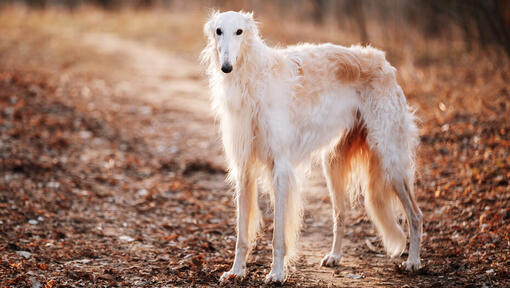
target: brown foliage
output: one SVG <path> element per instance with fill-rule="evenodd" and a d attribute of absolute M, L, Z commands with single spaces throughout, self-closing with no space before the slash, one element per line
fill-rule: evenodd
<path fill-rule="evenodd" d="M 201 99 L 207 104 L 203 78 L 199 72 L 182 73 L 196 66 L 195 57 L 201 46 L 200 14 L 178 15 L 150 12 L 107 12 L 92 10 L 77 11 L 71 15 L 55 11 L 35 12 L 9 10 L 0 16 L 0 175 L 0 286 L 14 287 L 107 286 L 215 286 L 219 276 L 231 265 L 235 238 L 235 212 L 230 190 L 224 182 L 224 165 L 212 118 L 199 109 Z M 355 209 L 348 221 L 346 259 L 337 270 L 321 270 L 305 260 L 327 251 L 317 250 L 306 231 L 313 230 L 323 240 L 330 232 L 327 197 L 315 198 L 305 219 L 305 244 L 316 249 L 297 263 L 299 273 L 290 274 L 288 286 L 325 287 L 332 283 L 339 286 L 509 286 L 510 257 L 510 179 L 509 66 L 508 57 L 495 53 L 466 53 L 444 49 L 448 45 L 417 37 L 409 50 L 402 50 L 399 42 L 387 46 L 390 60 L 398 67 L 400 80 L 411 104 L 419 108 L 417 114 L 422 119 L 416 196 L 425 216 L 423 247 L 423 268 L 418 273 L 408 274 L 382 255 L 381 245 L 372 237 L 376 234 L 366 215 Z M 250 261 L 247 278 L 235 286 L 262 286 L 262 280 L 270 265 L 270 228 L 267 224 Z M 321 33 L 312 25 L 292 23 L 286 30 L 266 25 L 264 31 L 271 39 L 292 42 L 301 37 L 311 41 L 334 41 L 342 32 Z M 83 43 L 91 35 L 96 36 L 108 30 L 114 53 Z M 164 57 L 188 59 L 187 66 L 170 66 L 159 74 L 152 74 Z M 131 55 L 128 51 L 161 51 L 153 62 L 144 63 L 152 54 Z M 192 90 L 189 85 L 196 85 L 202 89 Z M 187 39 L 178 44 L 174 39 Z"/>

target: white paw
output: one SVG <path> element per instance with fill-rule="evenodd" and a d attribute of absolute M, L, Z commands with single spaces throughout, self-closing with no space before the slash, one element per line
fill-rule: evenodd
<path fill-rule="evenodd" d="M 271 270 L 269 274 L 266 275 L 265 282 L 267 284 L 275 283 L 276 284 L 283 284 L 285 280 L 285 274 L 283 270 L 279 271 Z"/>
<path fill-rule="evenodd" d="M 224 272 L 220 278 L 220 282 L 223 283 L 237 279 L 241 279 L 245 277 L 246 271 L 245 273 L 245 269 L 235 269 L 237 270 L 232 269 L 230 271 Z"/>
<path fill-rule="evenodd" d="M 417 260 L 412 260 L 408 259 L 408 260 L 402 263 L 402 265 L 407 271 L 414 272 L 419 270 L 421 264 L 419 259 Z"/>
<path fill-rule="evenodd" d="M 323 258 L 321 262 L 321 266 L 330 267 L 339 266 L 342 256 L 341 254 L 335 254 L 329 253 L 331 254 L 328 254 Z"/>

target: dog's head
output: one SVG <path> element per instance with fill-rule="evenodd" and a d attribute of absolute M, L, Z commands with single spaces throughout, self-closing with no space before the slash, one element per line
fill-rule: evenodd
<path fill-rule="evenodd" d="M 209 44 L 203 52 L 203 59 L 213 65 L 217 65 L 217 69 L 221 69 L 225 73 L 230 73 L 236 65 L 237 61 L 241 55 L 244 47 L 247 43 L 257 32 L 256 22 L 253 19 L 253 14 L 251 13 L 229 11 L 224 13 L 213 12 L 208 21 L 204 26 L 204 33 L 208 38 Z"/>

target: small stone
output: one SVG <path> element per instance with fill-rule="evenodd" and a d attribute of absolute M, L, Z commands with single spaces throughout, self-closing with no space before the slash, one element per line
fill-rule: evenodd
<path fill-rule="evenodd" d="M 135 240 L 135 239 L 131 237 L 126 235 L 123 235 L 118 238 L 122 241 L 129 242 L 131 242 Z"/>
<path fill-rule="evenodd" d="M 21 256 L 26 259 L 27 259 L 31 258 L 32 254 L 30 252 L 26 251 L 16 251 L 16 254 Z"/>
<path fill-rule="evenodd" d="M 90 131 L 86 131 L 87 130 L 83 131 L 79 131 L 81 132 L 79 134 L 82 139 L 88 139 L 92 137 L 92 133 Z"/>
<path fill-rule="evenodd" d="M 29 280 L 30 282 L 31 280 L 32 286 L 30 287 L 35 288 L 41 288 L 42 286 L 42 284 L 35 278 L 34 277 L 30 277 Z"/>
<path fill-rule="evenodd" d="M 147 195 L 148 193 L 149 192 L 145 189 L 141 189 L 137 191 L 137 195 L 141 197 L 143 197 Z"/>
<path fill-rule="evenodd" d="M 152 112 L 152 107 L 148 106 L 143 106 L 139 108 L 139 113 L 142 115 L 151 115 L 153 111 Z"/>
<path fill-rule="evenodd" d="M 31 219 L 27 222 L 32 225 L 37 225 L 38 223 L 38 221 L 34 219 Z"/>
<path fill-rule="evenodd" d="M 168 150 L 168 151 L 170 154 L 174 154 L 178 152 L 179 150 L 180 149 L 176 146 L 171 146 Z"/>
<path fill-rule="evenodd" d="M 365 277 L 363 275 L 353 274 L 349 274 L 351 273 L 345 275 L 346 278 L 355 279 L 361 279 Z"/>
<path fill-rule="evenodd" d="M 51 188 L 58 188 L 60 187 L 60 183 L 59 183 L 55 181 L 51 181 L 47 183 L 46 186 L 46 187 Z"/>

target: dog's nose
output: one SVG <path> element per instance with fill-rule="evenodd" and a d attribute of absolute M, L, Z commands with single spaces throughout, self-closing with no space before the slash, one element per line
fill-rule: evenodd
<path fill-rule="evenodd" d="M 228 63 L 224 63 L 221 68 L 221 70 L 225 73 L 230 73 L 232 70 L 233 69 L 232 65 L 231 65 Z"/>

